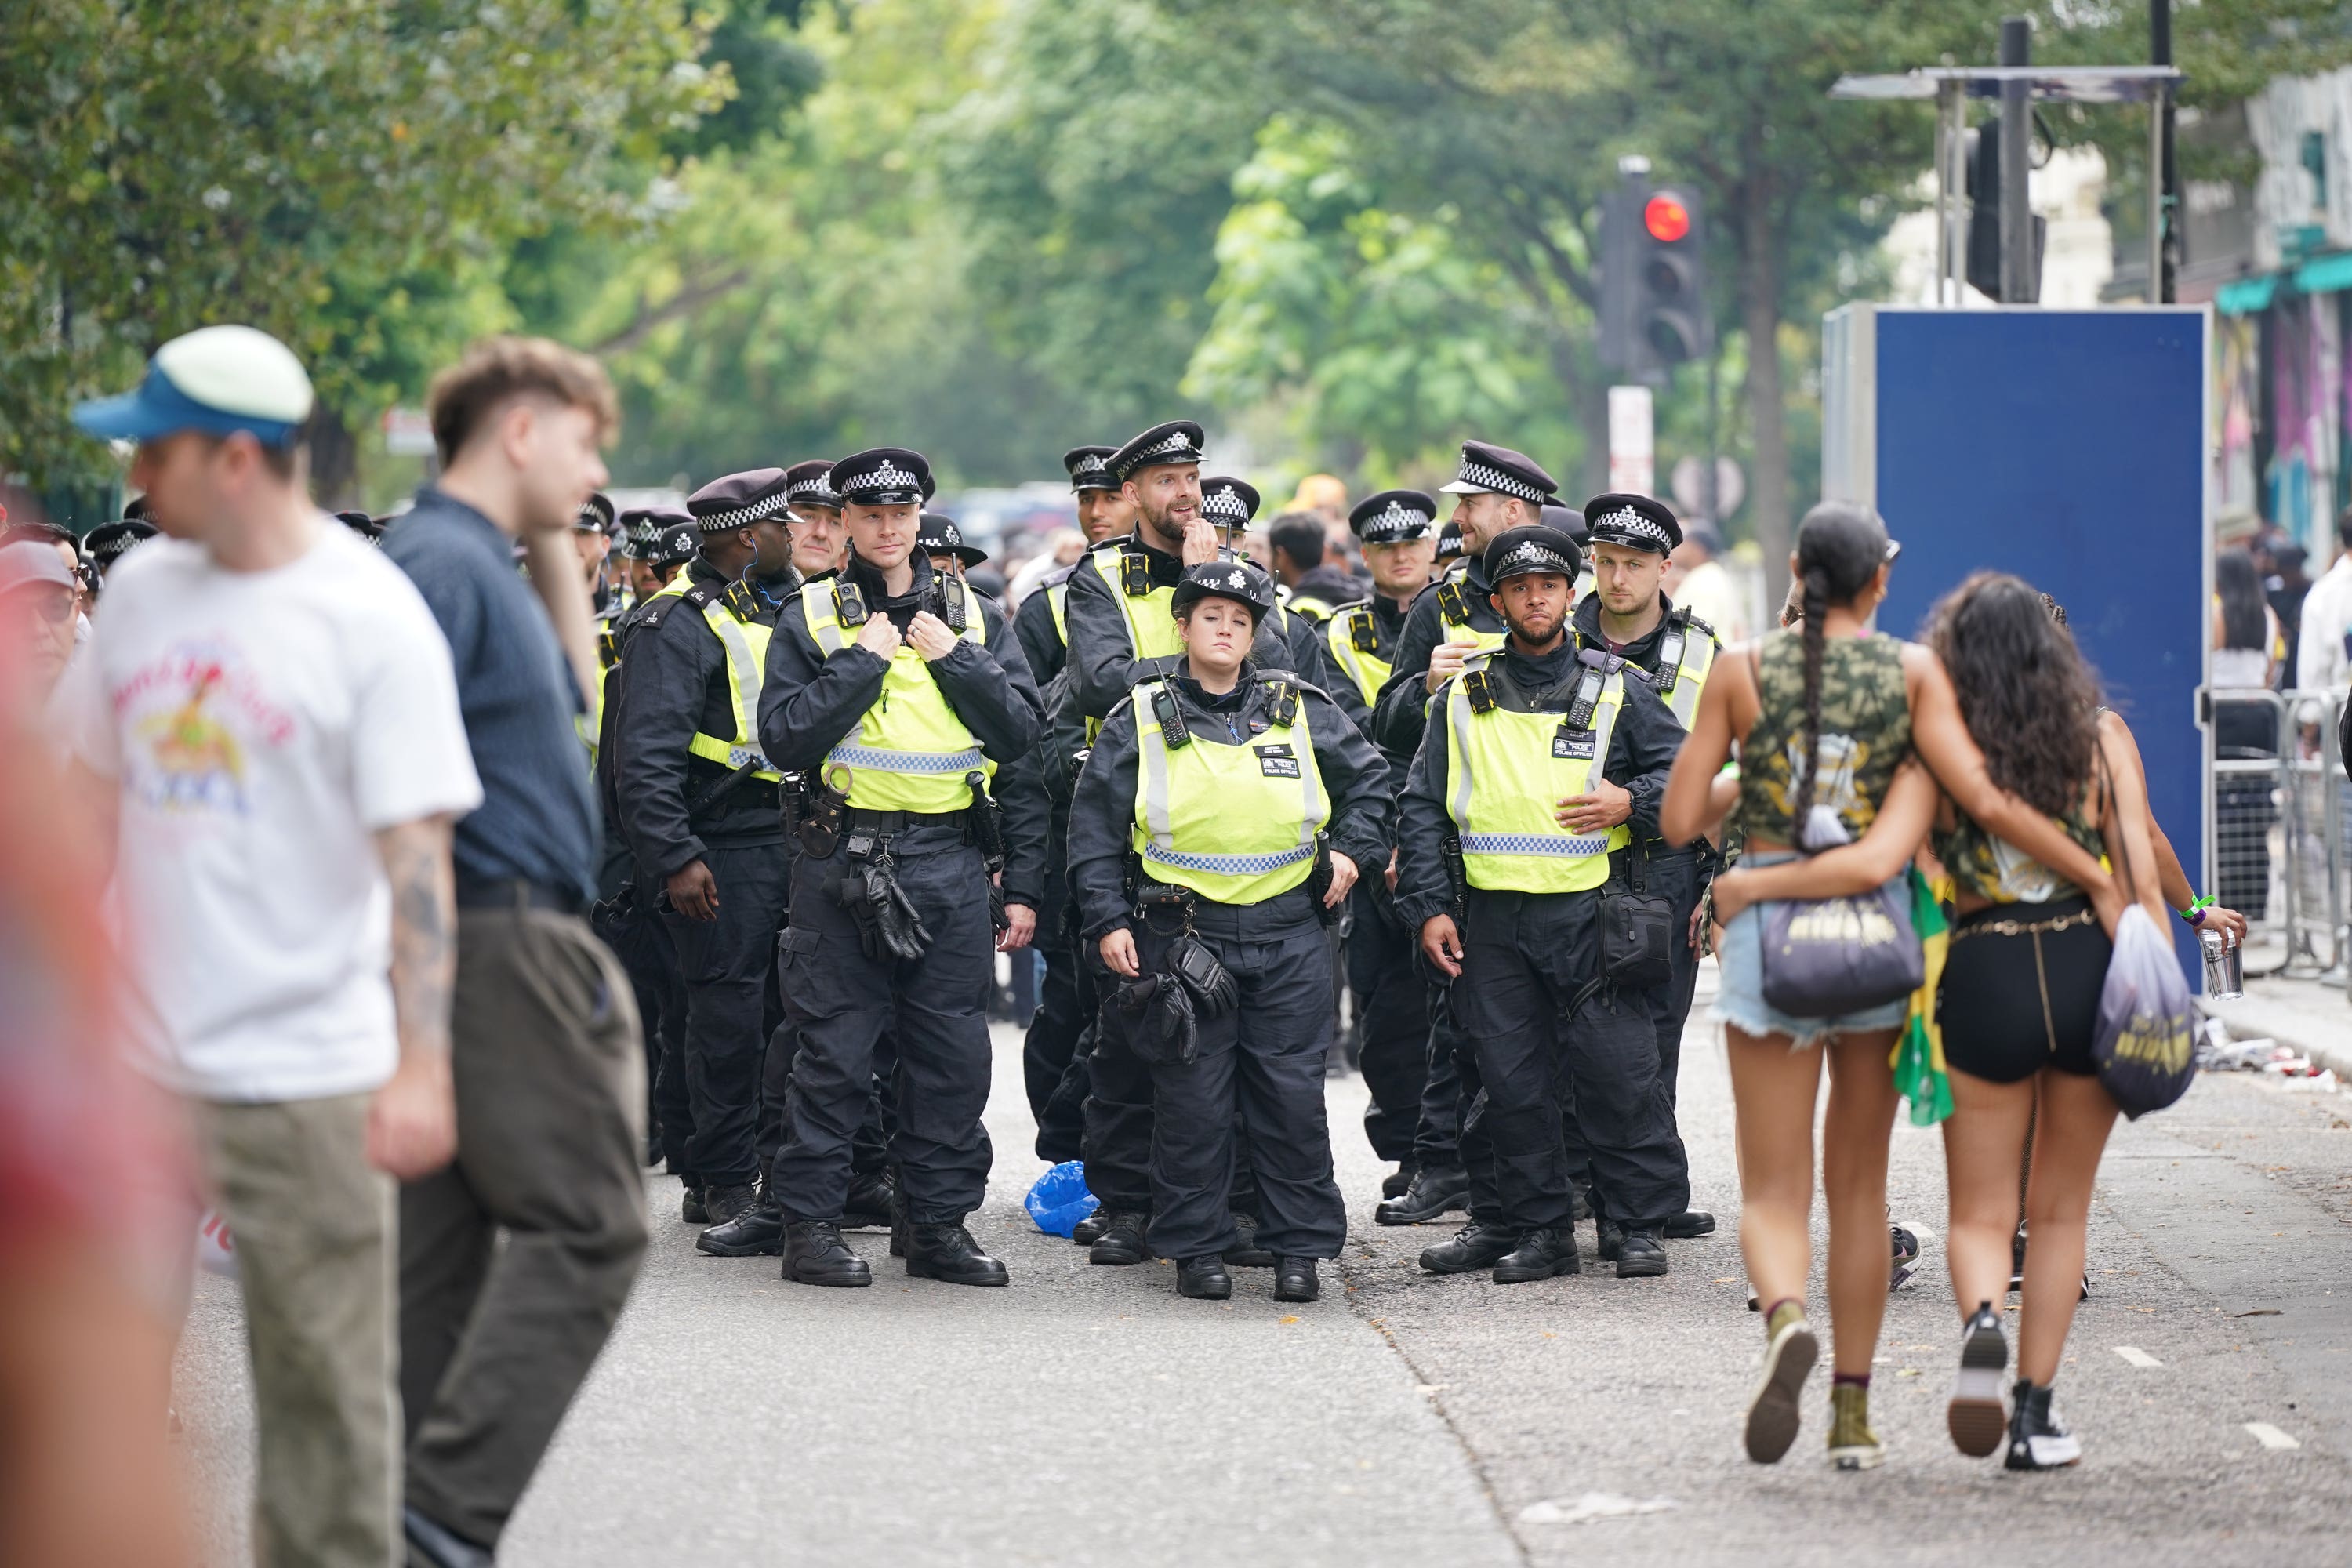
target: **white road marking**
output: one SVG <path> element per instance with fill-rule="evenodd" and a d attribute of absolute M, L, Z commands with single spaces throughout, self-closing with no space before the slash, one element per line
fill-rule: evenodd
<path fill-rule="evenodd" d="M 2162 1364 L 2158 1360 L 2137 1347 L 2128 1345 L 2114 1347 L 2115 1352 L 2129 1364 L 2137 1368 L 2147 1369 L 2159 1368 Z"/>
<path fill-rule="evenodd" d="M 2269 1423 L 2251 1422 L 2243 1425 L 2243 1429 L 2258 1440 L 2265 1448 L 2276 1451 L 2293 1450 L 2300 1447 L 2299 1440 Z"/>

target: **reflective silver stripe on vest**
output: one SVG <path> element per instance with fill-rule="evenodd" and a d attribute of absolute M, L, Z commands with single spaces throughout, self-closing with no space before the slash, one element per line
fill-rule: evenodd
<path fill-rule="evenodd" d="M 1524 855 L 1584 858 L 1608 850 L 1608 837 L 1583 837 L 1537 835 L 1462 833 L 1459 839 L 1465 854 Z"/>
<path fill-rule="evenodd" d="M 1448 763 L 1453 773 L 1453 789 L 1448 812 L 1456 826 L 1466 821 L 1470 813 L 1475 785 L 1469 761 L 1468 726 L 1474 717 L 1462 679 L 1473 669 L 1484 668 L 1491 660 L 1489 656 L 1475 655 L 1465 661 L 1463 672 L 1451 679 L 1446 689 L 1447 717 L 1452 742 Z"/>
<path fill-rule="evenodd" d="M 961 773 L 984 768 L 983 752 L 976 747 L 951 753 L 916 752 L 845 744 L 837 745 L 826 757 L 827 765 L 838 764 L 904 774 L 941 774 Z"/>
<path fill-rule="evenodd" d="M 723 647 L 730 665 L 733 694 L 740 706 L 735 716 L 739 737 L 756 738 L 756 717 L 764 672 L 733 614 L 715 602 L 703 607 L 704 617 Z M 773 772 L 773 765 L 755 744 L 736 746 L 730 750 L 730 764 L 739 768 L 751 763 Z"/>
<path fill-rule="evenodd" d="M 1144 856 L 1147 860 L 1181 868 L 1215 874 L 1238 875 L 1265 874 L 1314 857 L 1316 849 L 1310 842 L 1286 850 L 1256 855 L 1206 855 L 1164 850 L 1156 844 Z"/>

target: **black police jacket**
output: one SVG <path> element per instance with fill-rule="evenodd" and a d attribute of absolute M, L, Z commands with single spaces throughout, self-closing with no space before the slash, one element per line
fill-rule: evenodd
<path fill-rule="evenodd" d="M 775 788 L 751 780 L 732 789 L 713 806 L 688 813 L 688 801 L 712 789 L 730 770 L 688 751 L 695 732 L 737 738 L 726 672 L 726 652 L 698 606 L 680 595 L 650 600 L 629 630 L 614 723 L 614 779 L 620 825 L 642 872 L 657 887 L 672 874 L 703 857 L 707 847 L 781 843 L 783 837 Z M 772 627 L 780 606 L 798 589 L 796 575 L 755 586 L 753 622 Z M 685 568 L 688 583 L 723 595 L 731 581 L 698 556 Z"/>
<path fill-rule="evenodd" d="M 1070 573 L 1065 612 L 1068 634 L 1069 699 L 1081 717 L 1101 719 L 1135 684 L 1157 671 L 1137 667 L 1119 587 L 1105 582 L 1101 573 L 1082 560 Z M 1331 667 L 1318 625 L 1305 616 L 1280 611 L 1257 628 L 1251 652 L 1252 661 L 1265 668 L 1291 670 L 1325 691 L 1354 726 L 1369 734 L 1370 714 L 1345 677 Z M 1151 587 L 1173 587 L 1182 580 L 1181 558 L 1140 542 L 1139 533 L 1119 542 L 1142 552 Z"/>
<path fill-rule="evenodd" d="M 1663 591 L 1659 595 L 1661 616 L 1650 631 L 1617 651 L 1619 657 L 1654 677 L 1657 675 L 1661 646 L 1675 605 Z M 1573 634 L 1580 647 L 1609 652 L 1611 647 L 1601 627 L 1601 604 L 1597 592 L 1588 594 L 1575 605 L 1570 622 Z M 1695 635 L 1703 622 L 1693 627 Z"/>
<path fill-rule="evenodd" d="M 1021 603 L 1014 614 L 1014 628 L 1034 680 L 1043 690 L 1059 674 L 1066 659 L 1066 648 L 1053 615 L 1050 594 L 1054 588 L 1067 582 L 1075 567 L 1060 567 L 1046 574 Z"/>
<path fill-rule="evenodd" d="M 796 597 L 781 616 L 770 648 L 758 712 L 761 749 L 784 771 L 813 772 L 879 699 L 889 662 L 854 644 L 828 658 L 809 628 L 803 607 Z M 984 596 L 980 599 L 984 645 L 960 637 L 951 652 L 926 666 L 951 708 L 1000 769 L 1030 752 L 1043 732 L 1044 706 L 1020 647 L 1001 609 Z M 929 573 L 919 565 L 912 592 L 894 598 L 886 595 L 879 572 L 853 556 L 843 576 L 858 586 L 874 616 L 887 617 L 903 634 L 915 614 L 928 607 L 939 614 Z"/>
<path fill-rule="evenodd" d="M 1446 806 L 1450 774 L 1450 731 L 1443 721 L 1428 725 L 1399 801 L 1400 874 L 1396 898 L 1400 921 L 1415 933 L 1431 916 L 1449 911 L 1454 896 L 1443 847 L 1454 827 Z M 1602 776 L 1632 795 L 1628 831 L 1643 839 L 1656 838 L 1663 790 L 1685 734 L 1642 670 L 1629 664 L 1622 668 L 1624 698 L 1612 732 Z M 1573 694 L 1576 647 L 1571 638 L 1549 655 L 1532 658 L 1511 647 L 1493 665 L 1536 711 L 1565 711 Z"/>
<path fill-rule="evenodd" d="M 1121 701 L 1106 721 L 1074 792 L 1068 828 L 1068 872 L 1084 936 L 1088 942 L 1131 923 L 1132 908 L 1124 885 L 1134 820 L 1139 752 L 1131 702 Z M 1331 816 L 1325 830 L 1334 852 L 1349 856 L 1364 878 L 1383 876 L 1391 845 L 1391 810 L 1386 764 L 1379 752 L 1321 689 L 1301 682 L 1297 687 Z M 1179 659 L 1168 684 L 1196 744 L 1242 745 L 1269 722 L 1268 679 L 1297 680 L 1289 672 L 1245 663 L 1234 690 L 1221 698 L 1205 693 L 1188 675 L 1189 661 Z"/>
<path fill-rule="evenodd" d="M 1457 584 L 1469 626 L 1482 632 L 1500 633 L 1507 627 L 1490 602 L 1491 585 L 1486 578 L 1482 562 L 1474 556 L 1464 570 L 1433 582 L 1412 603 L 1398 636 L 1389 681 L 1382 687 L 1376 702 L 1372 733 L 1394 768 L 1402 773 L 1421 744 L 1429 694 L 1424 684 L 1433 648 L 1453 638 L 1454 630 L 1444 618 L 1438 589 L 1448 580 Z"/>

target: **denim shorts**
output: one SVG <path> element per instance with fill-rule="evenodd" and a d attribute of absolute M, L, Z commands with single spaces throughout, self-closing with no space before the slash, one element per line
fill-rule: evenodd
<path fill-rule="evenodd" d="M 1769 1006 L 1764 999 L 1762 960 L 1763 934 L 1769 912 L 1780 905 L 1767 902 L 1750 905 L 1725 926 L 1717 952 L 1719 980 L 1712 1016 L 1749 1035 L 1783 1034 L 1798 1047 L 1809 1047 L 1838 1035 L 1895 1029 L 1902 1026 L 1908 1015 L 1908 996 L 1856 1013 L 1825 1017 L 1797 1018 Z M 1786 857 L 1757 856 L 1749 864 L 1768 864 Z"/>

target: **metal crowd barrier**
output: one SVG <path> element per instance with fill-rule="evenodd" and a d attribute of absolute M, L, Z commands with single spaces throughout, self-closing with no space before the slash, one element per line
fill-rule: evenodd
<path fill-rule="evenodd" d="M 2345 694 L 2326 691 L 2207 688 L 2200 691 L 2207 776 L 2202 889 L 2248 918 L 2248 973 L 2265 971 L 2345 985 L 2352 945 L 2347 928 L 2347 851 L 2352 840 L 2352 785 L 2347 784 L 2337 735 Z M 2217 716 L 2222 704 L 2263 708 L 2272 742 L 2270 755 L 2222 754 Z"/>

